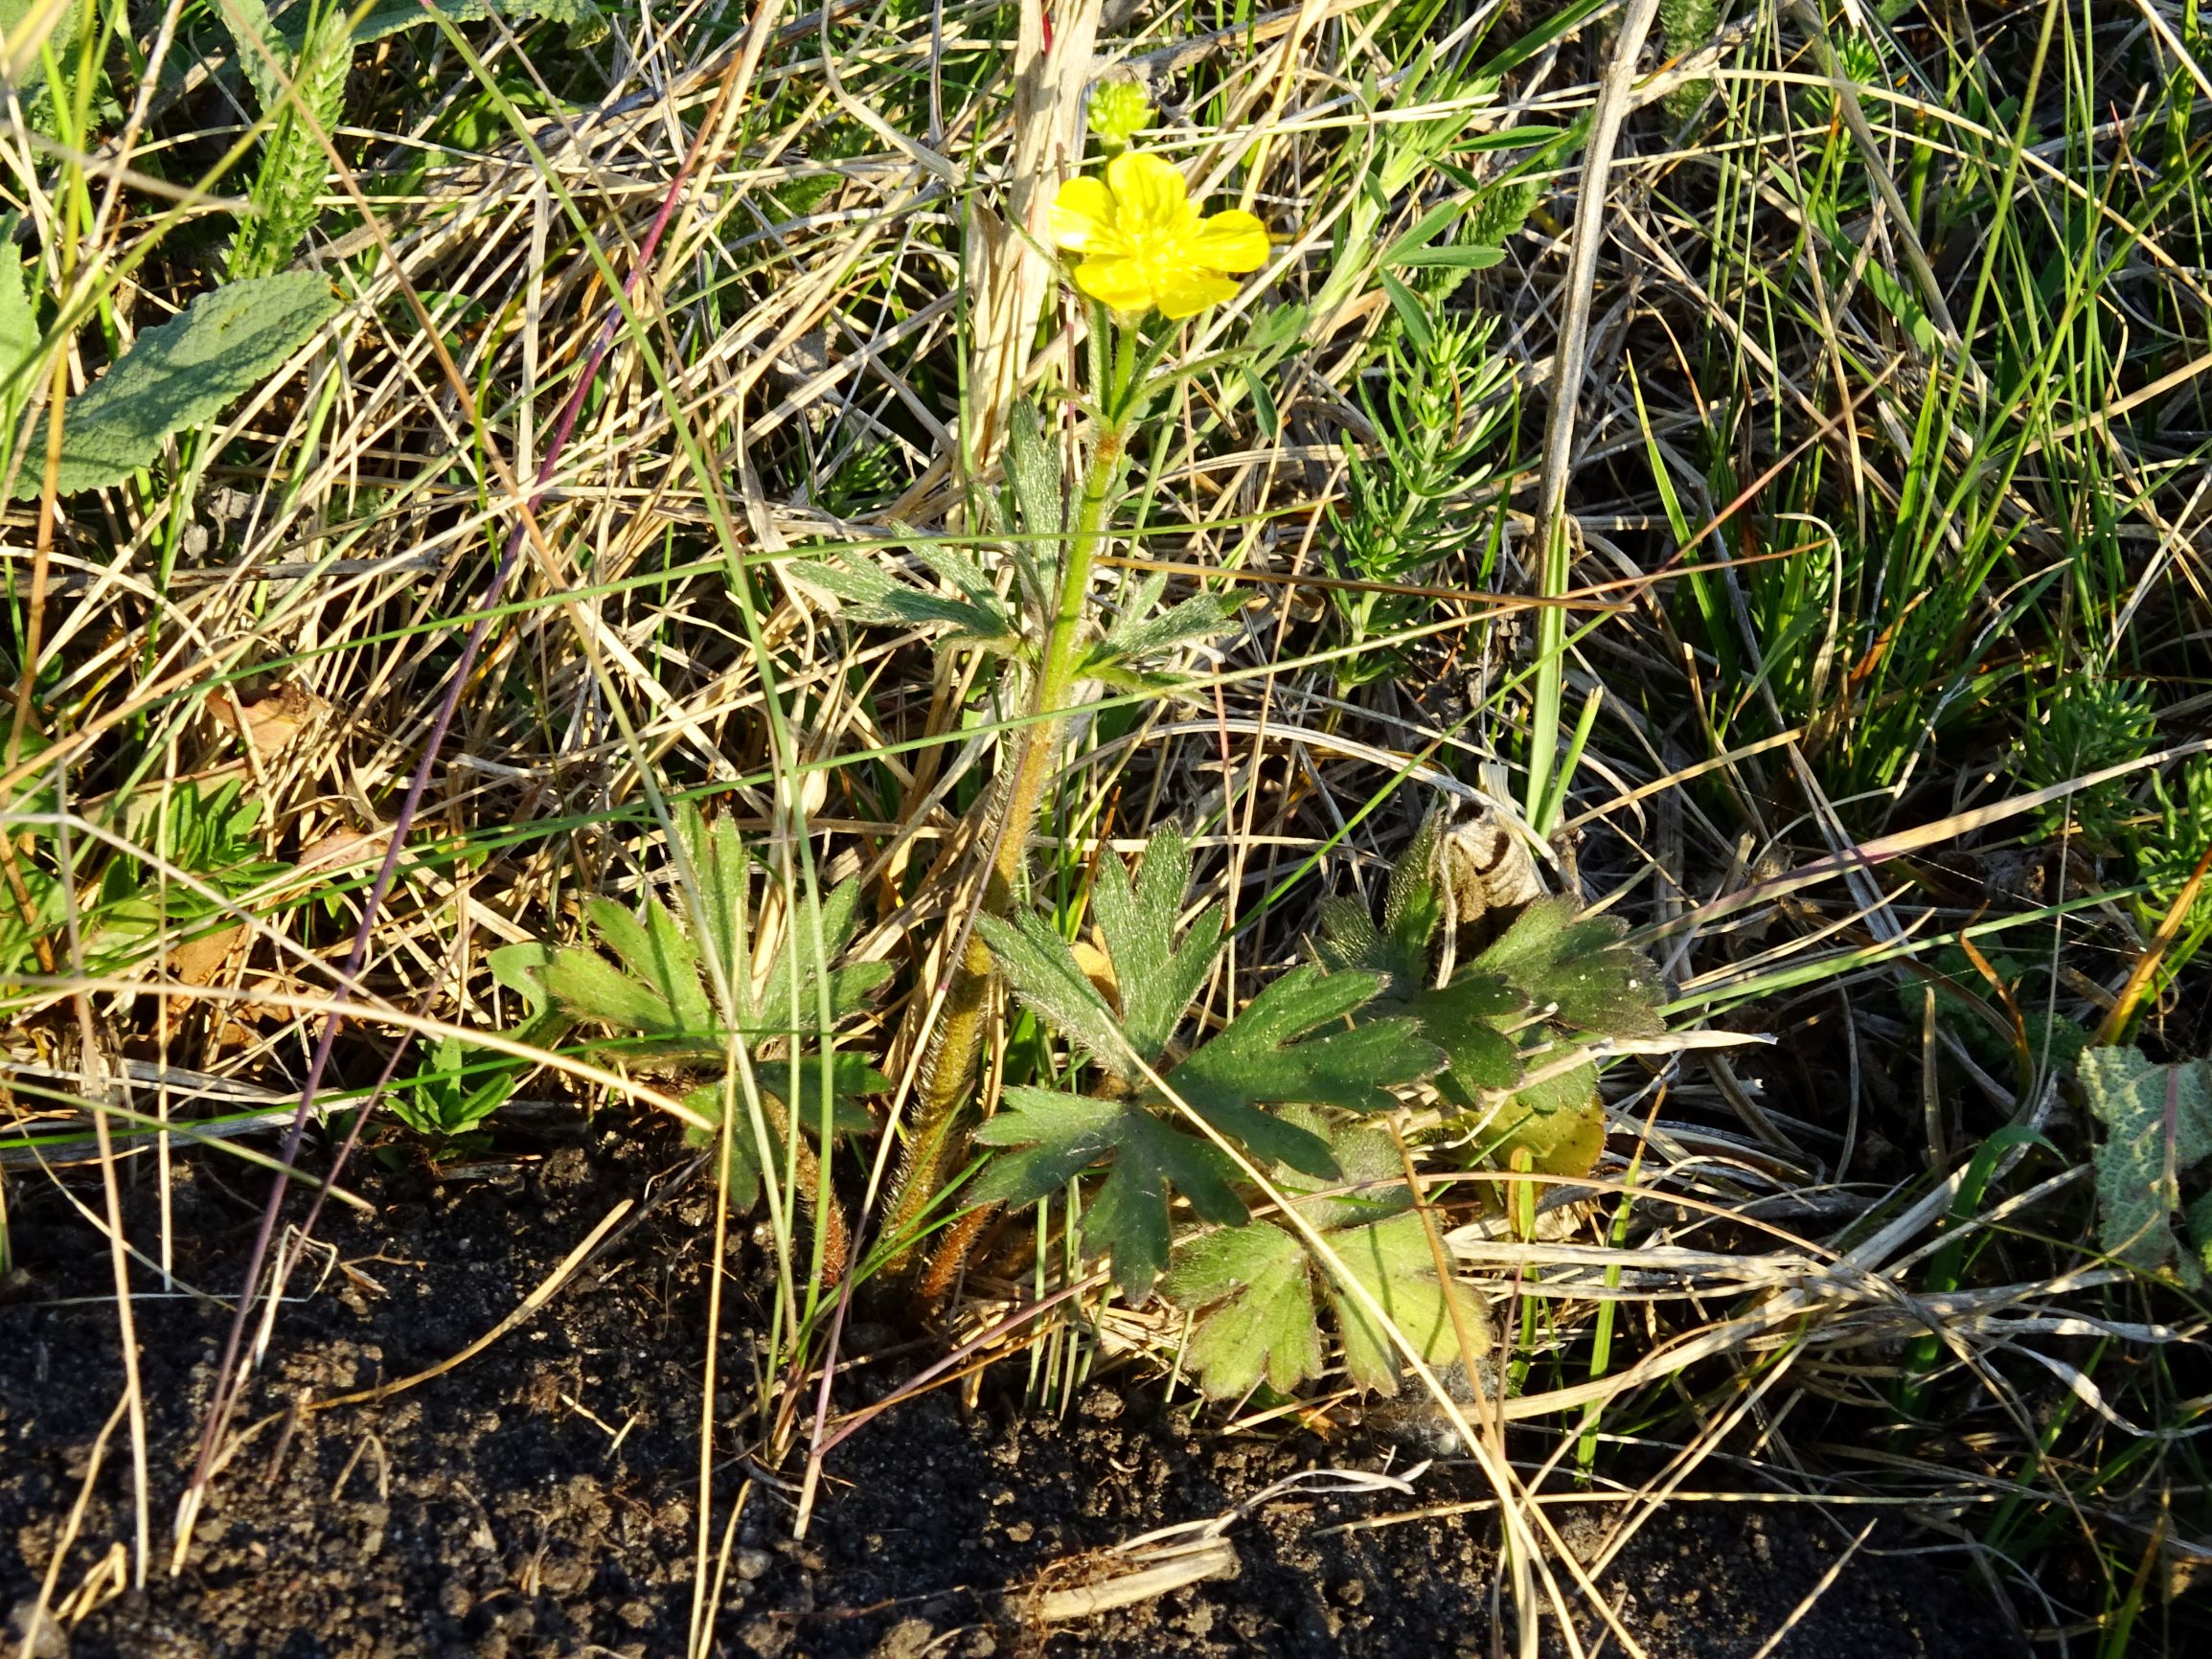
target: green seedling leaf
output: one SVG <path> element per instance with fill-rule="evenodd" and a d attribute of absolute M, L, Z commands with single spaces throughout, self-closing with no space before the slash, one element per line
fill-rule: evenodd
<path fill-rule="evenodd" d="M 458 1037 L 445 1036 L 432 1049 L 430 1071 L 391 1094 L 393 1109 L 407 1127 L 434 1142 L 451 1142 L 475 1130 L 512 1096 L 516 1080 L 514 1064 L 506 1057 L 463 1043 Z"/>
<path fill-rule="evenodd" d="M 733 1035 L 756 1052 L 768 1042 L 819 1039 L 823 965 L 845 949 L 857 926 L 858 883 L 847 883 L 820 902 L 822 952 L 814 951 L 808 913 L 802 905 L 756 985 L 747 898 L 748 864 L 732 826 L 707 827 L 696 807 L 686 804 L 677 809 L 675 826 L 691 878 L 680 917 L 659 898 L 649 899 L 642 917 L 606 898 L 593 899 L 585 908 L 587 931 L 599 946 L 525 944 L 495 950 L 490 960 L 495 978 L 519 993 L 533 1011 L 533 1032 L 588 1026 L 604 1028 L 612 1034 L 588 1044 L 588 1051 L 675 1068 L 724 1065 Z M 888 964 L 861 964 L 829 971 L 827 989 L 831 1025 L 854 1013 L 893 970 Z"/>
<path fill-rule="evenodd" d="M 1401 1386 L 1400 1355 L 1388 1333 L 1297 1233 L 1277 1220 L 1198 1235 L 1178 1249 L 1162 1291 L 1196 1315 L 1188 1356 L 1206 1393 L 1217 1398 L 1242 1398 L 1262 1380 L 1285 1395 L 1322 1369 L 1316 1297 L 1327 1303 L 1344 1344 L 1347 1369 L 1357 1386 L 1394 1396 Z M 1440 1281 L 1426 1230 L 1412 1207 L 1395 1145 L 1383 1131 L 1346 1125 L 1330 1134 L 1331 1150 L 1343 1174 L 1330 1189 L 1318 1189 L 1282 1169 L 1273 1178 L 1353 1276 L 1431 1367 L 1460 1362 L 1462 1334 L 1481 1360 L 1494 1339 L 1481 1297 L 1458 1280 Z M 1317 1131 L 1328 1126 L 1320 1114 L 1292 1112 L 1303 1125 Z"/>
<path fill-rule="evenodd" d="M 2212 1061 L 2191 1060 L 2172 1065 L 2156 1065 L 2133 1048 L 2090 1049 L 2082 1056 L 2078 1075 L 2088 1109 L 2108 1129 L 2107 1139 L 2093 1153 L 2101 1224 L 2100 1242 L 2106 1254 L 2148 1272 L 2175 1269 L 2185 1284 L 2201 1283 L 2201 1261 L 2181 1252 L 2171 1224 L 2172 1214 L 2180 1207 L 2179 1177 L 2212 1157 Z M 2189 1216 L 2193 1233 L 2199 1228 L 2201 1200 Z"/>
<path fill-rule="evenodd" d="M 66 405 L 58 488 L 65 493 L 113 485 L 154 461 L 164 438 L 211 419 L 275 371 L 342 307 L 322 276 L 302 271 L 228 284 L 199 297 L 177 318 L 145 331 L 99 382 Z M 39 469 L 27 467 L 14 488 L 17 498 L 33 498 L 40 492 Z"/>

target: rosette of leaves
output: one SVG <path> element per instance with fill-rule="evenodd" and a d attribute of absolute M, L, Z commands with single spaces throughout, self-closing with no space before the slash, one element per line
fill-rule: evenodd
<path fill-rule="evenodd" d="M 482 1125 L 511 1098 L 518 1079 L 518 1063 L 508 1057 L 467 1045 L 449 1035 L 433 1047 L 430 1068 L 391 1093 L 392 1109 L 406 1126 L 431 1143 L 433 1160 L 441 1161 L 480 1151 L 489 1145 L 489 1137 L 478 1132 Z"/>
<path fill-rule="evenodd" d="M 1262 1382 L 1284 1396 L 1322 1370 L 1324 1358 L 1317 1307 L 1325 1302 L 1341 1339 L 1348 1375 L 1360 1388 L 1395 1396 L 1402 1377 L 1399 1351 L 1360 1299 L 1344 1286 L 1300 1233 L 1277 1218 L 1199 1233 L 1179 1243 L 1162 1288 L 1167 1298 L 1196 1314 L 1185 1356 L 1208 1395 L 1218 1398 L 1243 1398 Z M 1325 1184 L 1280 1165 L 1271 1177 L 1349 1273 L 1432 1369 L 1469 1365 L 1482 1377 L 1494 1334 L 1484 1301 L 1471 1285 L 1439 1271 L 1436 1246 L 1414 1204 L 1399 1152 L 1386 1131 L 1289 1106 L 1283 1117 L 1326 1138 L 1340 1176 Z"/>
<path fill-rule="evenodd" d="M 1066 490 L 1059 453 L 1035 404 L 1017 403 L 1010 424 L 1003 488 L 982 501 L 985 534 L 998 538 L 1012 577 L 1003 590 L 969 553 L 940 540 L 918 547 L 916 557 L 936 586 L 843 552 L 790 566 L 794 578 L 837 596 L 844 615 L 856 623 L 926 630 L 943 646 L 965 646 L 1034 667 L 1041 655 L 1058 601 L 1060 548 L 1068 532 Z M 1178 645 L 1220 634 L 1241 602 L 1230 597 L 1201 594 L 1162 609 L 1167 578 L 1156 574 L 1136 584 L 1079 662 L 1077 675 L 1119 691 L 1165 690 L 1178 677 L 1152 665 Z"/>
<path fill-rule="evenodd" d="M 1111 990 L 1095 984 L 1050 920 L 1034 913 L 977 921 L 1005 977 L 1020 1000 L 1093 1062 L 1103 1077 L 1091 1095 L 1038 1086 L 1008 1087 L 1000 1113 L 980 1126 L 975 1139 L 999 1150 L 969 1193 L 975 1203 L 1033 1202 L 1082 1177 L 1097 1177 L 1083 1206 L 1082 1242 L 1085 1259 L 1109 1258 L 1115 1282 L 1131 1302 L 1145 1301 L 1169 1260 L 1175 1194 L 1204 1222 L 1239 1229 L 1251 1218 L 1232 1159 L 1183 1118 L 1175 1100 L 1246 1155 L 1326 1182 L 1342 1172 L 1328 1138 L 1286 1106 L 1327 1106 L 1357 1114 L 1389 1108 L 1391 1088 L 1425 1078 L 1445 1062 L 1409 1017 L 1345 1023 L 1385 989 L 1380 973 L 1297 967 L 1273 982 L 1210 1040 L 1183 1054 L 1174 1036 L 1221 947 L 1222 912 L 1209 905 L 1174 939 L 1192 865 L 1182 836 L 1170 828 L 1151 838 L 1133 884 L 1118 858 L 1104 858 L 1093 898 Z"/>
<path fill-rule="evenodd" d="M 533 1015 L 515 1035 L 546 1048 L 581 1032 L 577 1051 L 595 1060 L 689 1082 L 685 1102 L 712 1126 L 688 1131 L 696 1146 L 718 1140 L 722 1115 L 734 1102 L 727 1165 L 728 1193 L 741 1209 L 759 1200 L 763 1173 L 796 1159 L 799 1195 L 810 1204 L 820 1188 L 820 1169 L 807 1136 L 819 1139 L 826 1100 L 836 1133 L 860 1133 L 874 1126 L 859 1100 L 889 1083 L 857 1055 L 833 1049 L 832 1034 L 894 970 L 886 964 L 833 965 L 856 930 L 859 883 L 848 881 L 819 901 L 819 937 L 805 904 L 794 910 L 764 963 L 756 948 L 749 901 L 751 864 L 733 825 L 707 826 L 696 806 L 679 806 L 673 823 L 689 875 L 679 912 L 652 897 L 639 915 L 604 897 L 585 905 L 586 944 L 519 943 L 490 953 L 493 976 L 523 997 Z M 831 1217 L 841 1265 L 842 1218 Z M 745 1076 L 762 1111 L 750 1111 Z"/>
<path fill-rule="evenodd" d="M 2133 1047 L 2091 1049 L 2082 1056 L 2078 1075 L 2085 1102 L 2107 1134 L 2093 1154 L 2102 1249 L 2112 1258 L 2151 1273 L 2170 1272 L 2192 1289 L 2201 1285 L 2212 1267 L 2212 1191 L 2183 1208 L 2181 1180 L 2212 1160 L 2212 1061 L 2191 1059 L 2169 1065 L 2155 1064 Z M 2173 1216 L 2183 1210 L 2187 1249 L 2174 1232 Z"/>
<path fill-rule="evenodd" d="M 1333 899 L 1321 914 L 1320 956 L 1334 967 L 1380 974 L 1384 988 L 1368 1009 L 1375 1015 L 1411 1015 L 1450 1058 L 1436 1086 L 1464 1114 L 1483 1113 L 1481 1148 L 1488 1161 L 1502 1167 L 1522 1162 L 1539 1172 L 1580 1175 L 1593 1168 L 1604 1145 L 1605 1124 L 1593 1063 L 1533 1079 L 1586 1040 L 1661 1035 L 1661 983 L 1651 962 L 1622 942 L 1627 929 L 1617 919 L 1581 915 L 1571 899 L 1553 895 L 1525 903 L 1489 946 L 1455 966 L 1447 985 L 1434 984 L 1445 933 L 1474 921 L 1466 886 L 1448 876 L 1448 839 L 1441 813 L 1430 814 L 1391 872 L 1380 926 L 1357 898 Z"/>

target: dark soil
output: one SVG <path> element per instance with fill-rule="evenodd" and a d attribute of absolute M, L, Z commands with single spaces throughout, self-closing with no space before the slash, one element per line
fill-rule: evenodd
<path fill-rule="evenodd" d="M 277 1418 L 239 1449 L 217 1484 L 181 1576 L 167 1576 L 168 1525 L 187 1478 L 227 1313 L 140 1275 L 135 1305 L 149 1420 L 156 1576 L 81 1617 L 54 1654 L 298 1659 L 683 1653 L 692 1595 L 705 1275 L 701 1190 L 681 1193 L 616 1244 L 531 1323 L 451 1373 L 392 1400 L 281 1419 L 289 1403 L 411 1375 L 454 1353 L 505 1317 L 620 1199 L 650 1197 L 685 1161 L 672 1140 L 602 1130 L 476 1179 L 366 1168 L 352 1178 L 379 1215 L 340 1211 L 320 1229 L 337 1254 L 304 1270 L 239 1421 Z M 1479 1471 L 1447 1460 L 1402 1493 L 1297 1494 L 1272 1501 L 1230 1529 L 1240 1572 L 1050 1631 L 1024 1623 L 1028 1590 L 1048 1567 L 1078 1576 L 1084 1554 L 1175 1522 L 1212 1518 L 1299 1469 L 1411 1467 L 1419 1454 L 1362 1434 L 1222 1438 L 1141 1377 L 1093 1382 L 1064 1421 L 1021 1409 L 1022 1366 L 1004 1366 L 968 1417 L 948 1390 L 899 1407 L 837 1450 L 809 1538 L 793 1543 L 786 1489 L 718 1447 L 717 1526 L 750 1478 L 716 1651 L 728 1654 L 1488 1654 L 1491 1650 L 1496 1522 L 1479 1511 L 1337 1532 L 1339 1524 L 1485 1497 Z M 34 1598 L 123 1380 L 105 1245 L 41 1178 L 12 1193 L 19 1272 L 0 1304 L 0 1622 Z M 1599 1580 L 1628 1628 L 1652 1655 L 1709 1659 L 1754 1653 L 1836 1566 L 1856 1530 L 1805 1506 L 1685 1505 L 1660 1514 Z M 1900 1530 L 1875 1533 L 1774 1651 L 1821 1659 L 2014 1654 L 2021 1645 L 1928 1538 Z M 235 1290 L 264 1190 L 229 1161 L 185 1163 L 174 1194 L 177 1278 L 207 1292 Z M 117 1430 L 55 1593 L 65 1599 L 132 1529 L 128 1431 Z M 755 1307 L 741 1289 L 725 1301 L 722 1420 L 748 1424 Z M 134 1242 L 155 1238 L 149 1168 L 132 1168 L 125 1209 Z M 841 1403 L 857 1404 L 906 1374 L 912 1356 L 852 1372 Z M 1595 1548 L 1614 1511 L 1562 1514 L 1569 1542 Z M 741 1271 L 759 1271 L 758 1250 L 740 1239 Z M 76 1189 L 97 1214 L 98 1185 Z"/>

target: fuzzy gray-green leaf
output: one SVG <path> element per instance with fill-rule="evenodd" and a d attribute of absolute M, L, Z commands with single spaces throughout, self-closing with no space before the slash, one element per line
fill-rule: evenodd
<path fill-rule="evenodd" d="M 2133 1048 L 2102 1048 L 2084 1053 L 2078 1072 L 2087 1104 L 2107 1129 L 2107 1140 L 2093 1152 L 2103 1249 L 2109 1255 L 2148 1271 L 2178 1264 L 2185 1280 L 2195 1281 L 2198 1264 L 2181 1254 L 2170 1221 L 2179 1205 L 2179 1176 L 2212 1157 L 2212 1062 L 2191 1060 L 2173 1065 L 2156 1065 Z"/>
<path fill-rule="evenodd" d="M 978 918 L 978 927 L 1007 980 L 1018 996 L 1125 1083 L 1136 1083 L 1143 1076 L 1140 1057 L 1124 1029 L 1121 1016 L 1110 1007 L 1077 964 L 1067 944 L 1043 918 L 1024 913 L 1011 922 L 988 915 Z"/>
<path fill-rule="evenodd" d="M 1093 902 L 1119 992 L 1123 1033 L 1147 1062 L 1158 1061 L 1214 963 L 1221 934 L 1221 911 L 1211 905 L 1193 922 L 1179 950 L 1174 943 L 1174 929 L 1190 878 L 1191 857 L 1180 833 L 1171 827 L 1157 831 L 1149 842 L 1133 888 L 1118 857 L 1103 859 Z"/>
<path fill-rule="evenodd" d="M 1387 1018 L 1346 1029 L 1336 1024 L 1375 997 L 1382 983 L 1380 974 L 1348 972 L 1326 974 L 1311 966 L 1288 972 L 1255 997 L 1228 1027 L 1176 1068 L 1169 1081 L 1193 1107 L 1267 1155 L 1317 1175 L 1334 1171 L 1315 1137 L 1254 1109 L 1259 1103 L 1328 1104 L 1361 1113 L 1385 1110 L 1397 1103 L 1387 1089 L 1425 1078 L 1445 1064 L 1444 1053 L 1422 1039 L 1416 1021 Z"/>
<path fill-rule="evenodd" d="M 820 559 L 791 566 L 791 575 L 837 595 L 854 621 L 874 625 L 946 630 L 948 640 L 1004 653 L 1016 652 L 1022 644 L 1018 627 L 993 595 L 982 603 L 974 598 L 954 599 L 891 577 L 865 560 Z"/>
<path fill-rule="evenodd" d="M 176 319 L 146 330 L 100 381 L 66 406 L 59 478 L 63 493 L 113 485 L 155 461 L 162 440 L 182 429 L 201 423 L 262 382 L 341 308 L 324 278 L 312 273 L 289 273 L 226 284 L 199 297 Z M 14 490 L 19 499 L 37 495 L 40 481 L 29 467 Z"/>

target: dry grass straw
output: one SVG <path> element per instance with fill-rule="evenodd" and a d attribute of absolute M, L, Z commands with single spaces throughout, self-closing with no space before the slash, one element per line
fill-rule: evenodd
<path fill-rule="evenodd" d="M 2156 1380 L 2204 1331 L 2083 1243 L 2082 1169 L 1955 1215 L 1963 1158 L 1873 1175 L 1870 1074 L 1921 1034 L 1895 1011 L 1902 961 L 1969 928 L 2040 927 L 2084 972 L 2132 997 L 2117 909 L 2071 924 L 2073 895 L 1976 912 L 1902 861 L 1990 846 L 2050 809 L 2161 771 L 2211 746 L 2183 721 L 2143 754 L 2035 786 L 2004 775 L 2003 745 L 1936 739 L 1979 660 L 2042 649 L 2016 625 L 2001 574 L 1960 580 L 1960 635 L 1973 644 L 1875 690 L 1904 647 L 1896 612 L 1849 615 L 1836 524 L 2002 456 L 2004 476 L 1926 527 L 1952 580 L 1984 531 L 2064 564 L 2078 522 L 2054 456 L 2112 480 L 2129 535 L 2159 552 L 2112 600 L 2113 634 L 2185 641 L 2201 625 L 2202 443 L 2174 436 L 2212 356 L 2186 349 L 2129 384 L 2077 376 L 2022 407 L 1993 395 L 1893 177 L 1910 144 L 1940 157 L 1993 154 L 2020 219 L 2080 214 L 2139 249 L 2134 305 L 2186 309 L 2204 301 L 2180 215 L 2140 223 L 2057 138 L 2005 153 L 2003 123 L 1950 105 L 1923 61 L 1835 102 L 1836 52 L 1759 8 L 1710 49 L 1655 77 L 1590 18 L 1517 66 L 1393 108 L 1404 9 L 1302 5 L 1215 32 L 1177 7 L 742 13 L 702 6 L 614 20 L 584 103 L 510 90 L 541 85 L 554 38 L 497 25 L 409 36 L 446 90 L 382 100 L 333 137 L 326 222 L 306 257 L 337 284 L 348 310 L 294 373 L 234 408 L 158 485 L 10 513 L 8 560 L 51 566 L 35 693 L 54 746 L 7 767 L 12 828 L 130 850 L 244 929 L 202 984 L 164 967 L 185 938 L 111 973 L 71 962 L 11 999 L 11 1056 L 94 1103 L 39 1121 L 102 1148 L 111 1190 L 151 1091 L 160 1158 L 204 1106 L 294 1073 L 312 1021 L 345 1007 L 371 1029 L 529 1053 L 490 1034 L 515 1017 L 480 967 L 489 947 L 572 929 L 580 900 L 664 885 L 665 797 L 708 794 L 771 856 L 788 916 L 810 886 L 861 874 L 879 908 L 859 955 L 907 963 L 964 913 L 950 877 L 899 888 L 961 830 L 961 802 L 1019 738 L 1015 713 L 908 638 L 857 635 L 779 579 L 791 551 L 822 538 L 909 563 L 917 538 L 964 527 L 961 481 L 989 477 L 1006 407 L 1072 349 L 1036 244 L 1049 184 L 1075 157 L 1077 102 L 1094 38 L 1166 93 L 1161 144 L 1282 233 L 1258 283 L 1193 332 L 1192 354 L 1232 343 L 1266 305 L 1331 301 L 1310 323 L 1280 432 L 1226 383 L 1192 397 L 1160 431 L 1114 580 L 1160 568 L 1245 583 L 1243 631 L 1192 664 L 1190 695 L 1095 710 L 1038 843 L 1044 888 L 1067 901 L 1104 851 L 1179 814 L 1239 933 L 1217 1017 L 1298 949 L 1318 884 L 1372 886 L 1425 786 L 1462 791 L 1545 720 L 1525 692 L 1527 639 L 1547 633 L 1562 695 L 1609 694 L 1562 804 L 1585 898 L 1636 921 L 1681 990 L 1683 1022 L 1728 1014 L 1769 1031 L 1839 1030 L 1845 1122 L 1687 1045 L 1621 1066 L 1663 1111 L 1619 1103 L 1616 1153 L 1590 1181 L 1546 1187 L 1536 1239 L 1474 1217 L 1435 1161 L 1422 1163 L 1454 1256 L 1536 1336 L 1526 1385 L 1459 1426 L 1516 1540 L 1524 1650 L 1540 1603 L 1571 1648 L 1612 1616 L 1590 1586 L 1658 1506 L 1796 1482 L 1816 1502 L 1891 1503 L 1959 1525 L 1977 1505 L 2069 1513 L 2101 1541 L 2140 1526 L 2153 1479 L 2108 1496 L 2094 1469 L 2132 1436 L 2179 1436 L 2202 1414 Z M 1347 696 L 1332 679 L 1331 593 L 1347 585 L 1327 510 L 1344 502 L 1342 438 L 1372 438 L 1356 391 L 1391 307 L 1371 283 L 1333 292 L 1332 239 L 1346 234 L 1378 145 L 1442 111 L 1459 124 L 1453 152 L 1482 177 L 1516 153 L 1481 148 L 1516 125 L 1568 125 L 1609 98 L 1630 123 L 1605 193 L 1576 195 L 1580 151 L 1542 175 L 1552 204 L 1463 297 L 1499 314 L 1520 385 L 1551 389 L 1540 481 L 1522 461 L 1487 577 L 1455 567 L 1409 588 L 1429 617 L 1393 644 L 1443 655 L 1457 705 L 1424 700 L 1433 667 Z M 547 413 L 618 320 L 600 388 L 543 490 L 357 983 L 332 970 L 480 595 L 548 449 Z M 102 185 L 76 271 L 111 285 L 118 343 L 168 313 L 150 243 L 217 210 L 216 195 L 165 204 L 144 186 L 194 93 L 148 94 L 81 172 Z M 174 866 L 120 829 L 115 807 L 148 793 L 239 779 L 298 875 L 241 895 Z M 1620 1441 L 1666 1448 L 1592 1560 L 1577 1558 L 1548 1512 L 1590 1479 L 1571 1448 L 1593 1409 Z M 2063 1134 L 2058 1079 L 1995 1077 L 1952 1034 L 1927 1047 L 1939 1118 Z M 786 1443 L 831 1443 L 827 1373 L 837 1362 L 796 1307 L 774 1420 Z M 1893 1407 L 1904 1353 L 1933 1335 L 1918 1383 L 1968 1403 L 1973 1444 L 1932 1459 Z M 1174 1366 L 1179 1323 L 1026 1309 L 1040 1341 L 1096 1341 Z M 74 212 L 24 124 L 0 136 L 11 190 L 49 248 Z M 1759 595 L 1800 531 L 1831 550 L 1813 636 Z M 687 1112 L 672 1091 L 575 1058 L 530 1055 L 594 1104 Z M 266 743 L 224 737 L 208 713 L 294 688 L 304 716 Z M 1843 281 L 1790 239 L 1819 241 L 1815 207 L 1864 187 Z M 1433 166 L 1393 199 L 1366 249 L 1383 246 L 1458 185 Z M 1025 1292 L 975 1285 L 959 1317 L 991 1354 Z M 670 236 L 627 305 L 617 296 L 696 140 Z M 1720 119 L 1671 126 L 1655 100 L 1716 81 Z M 1880 1419 L 1896 1452 L 1846 1457 L 1823 1425 Z M 2055 1410 L 2094 1423 L 2056 1469 L 2036 1448 Z M 2002 1270 L 1930 1288 L 1938 1251 L 1983 1250 Z M 1630 1357 L 1590 1375 L 1587 1335 L 1608 1306 Z M 1695 444 L 1735 421 L 1745 465 L 1718 482 Z M 2142 0 L 2161 61 L 2200 76 L 2167 11 Z M 1928 387 L 1950 388 L 1980 424 L 1918 428 Z M 748 1428 L 702 1419 L 701 1481 Z M 696 1647 L 718 1602 L 704 1504 Z M 1934 343 L 1915 342 L 1891 293 L 1922 293 Z M 1557 508 L 1572 564 L 1542 575 L 1543 529 Z M 2025 1135 L 1974 1178 L 1988 1191 L 2034 1153 Z M 1714 596 L 1712 638 L 1681 600 L 1694 570 Z M 1532 595 L 1585 605 L 1533 625 L 1511 608 Z M 1494 7 L 1439 18 L 1503 44 Z M 2138 142 L 2148 118 L 2124 115 L 2104 140 Z"/>

